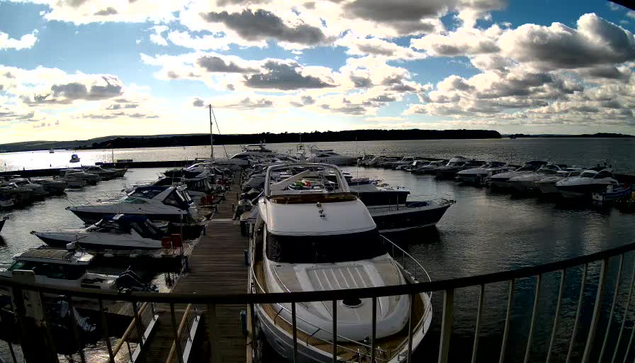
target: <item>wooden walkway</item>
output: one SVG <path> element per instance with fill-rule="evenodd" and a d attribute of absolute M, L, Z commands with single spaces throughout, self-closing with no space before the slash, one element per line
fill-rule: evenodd
<path fill-rule="evenodd" d="M 232 220 L 233 214 L 232 205 L 236 205 L 239 186 L 236 182 L 226 196 L 226 200 L 220 203 L 217 211 L 208 223 L 206 233 L 194 247 L 189 258 L 190 271 L 178 279 L 170 292 L 177 293 L 221 294 L 243 293 L 247 292 L 248 270 L 244 263 L 244 252 L 248 247 L 248 239 L 240 235 L 240 225 Z M 242 306 L 231 306 L 217 305 L 216 310 L 220 354 L 223 363 L 246 362 L 246 337 L 243 335 L 239 313 L 247 308 Z M 173 340 L 170 309 L 163 308 L 155 331 L 148 344 L 147 362 L 166 362 Z M 177 325 L 178 325 L 186 306 L 176 306 Z M 202 312 L 206 312 L 206 306 L 196 306 Z"/>

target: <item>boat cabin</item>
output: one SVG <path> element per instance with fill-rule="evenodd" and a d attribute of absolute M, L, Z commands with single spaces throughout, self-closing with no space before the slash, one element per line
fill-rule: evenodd
<path fill-rule="evenodd" d="M 123 202 L 125 203 L 140 204 L 148 203 L 149 200 L 155 199 L 160 200 L 163 204 L 187 210 L 193 201 L 184 186 L 178 187 L 157 186 L 153 185 L 154 186 L 145 186 L 136 188 Z"/>
<path fill-rule="evenodd" d="M 46 248 L 29 249 L 20 255 L 14 257 L 14 261 L 7 271 L 25 270 L 32 271 L 35 275 L 46 277 L 51 279 L 72 280 L 77 280 L 83 277 L 86 273 L 91 260 L 93 259 L 93 255 L 83 252 Z"/>

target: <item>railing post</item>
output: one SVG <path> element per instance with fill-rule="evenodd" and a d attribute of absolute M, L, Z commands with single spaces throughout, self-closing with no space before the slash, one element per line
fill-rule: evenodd
<path fill-rule="evenodd" d="M 104 310 L 103 301 L 102 299 L 98 299 L 99 310 L 100 312 L 103 328 L 103 332 L 104 338 L 106 343 L 109 356 L 109 359 L 110 363 L 115 363 L 115 361 L 108 331 L 108 328 L 106 316 Z"/>
<path fill-rule="evenodd" d="M 221 363 L 222 359 L 219 348 L 219 336 L 218 323 L 215 304 L 207 304 L 208 320 L 208 332 L 210 341 L 211 355 L 212 363 Z M 252 332 L 252 349 L 253 347 L 253 343 L 255 339 L 255 328 L 253 328 L 255 325 L 254 320 L 256 316 L 252 315 L 252 328 L 254 329 Z M 251 306 L 253 307 L 253 303 Z M 252 312 L 253 315 L 253 309 Z"/>
<path fill-rule="evenodd" d="M 293 363 L 298 362 L 298 356 L 297 335 L 297 330 L 296 309 L 296 303 L 292 301 L 291 306 L 292 321 L 293 337 Z"/>
<path fill-rule="evenodd" d="M 582 277 L 580 290 L 578 304 L 576 312 L 572 335 L 567 355 L 565 363 L 569 363 L 572 355 L 573 351 L 579 318 L 581 311 L 583 303 L 584 297 L 584 291 L 586 284 L 586 280 L 588 269 L 588 264 L 585 264 Z"/>
<path fill-rule="evenodd" d="M 177 360 L 179 363 L 183 363 L 183 359 L 181 343 L 178 334 L 177 330 L 176 317 L 175 312 L 174 303 L 170 303 L 170 309 L 172 324 L 173 334 L 174 338 L 174 342 L 176 350 Z"/>
<path fill-rule="evenodd" d="M 337 363 L 337 300 L 333 300 L 332 303 L 332 315 L 333 323 L 332 334 L 333 332 L 332 342 L 333 356 L 332 354 L 333 362 L 333 363 Z"/>
<path fill-rule="evenodd" d="M 510 323 L 513 304 L 513 300 L 515 284 L 515 279 L 511 279 L 510 282 L 507 305 L 507 309 L 504 328 L 500 354 L 499 359 L 499 363 L 504 363 L 504 360 L 506 351 L 506 347 L 508 336 Z"/>
<path fill-rule="evenodd" d="M 608 257 L 602 260 L 600 274 L 596 296 L 592 319 L 588 336 L 582 359 L 582 363 L 588 363 L 590 359 L 590 355 L 592 350 L 592 347 L 598 323 L 600 318 L 601 310 L 602 297 L 604 290 L 607 276 L 607 271 L 609 263 Z"/>
<path fill-rule="evenodd" d="M 524 359 L 524 363 L 529 363 L 529 359 L 530 357 L 533 334 L 534 329 L 537 317 L 537 313 L 539 301 L 540 291 L 541 293 L 542 275 L 538 273 L 536 280 L 535 296 L 530 327 Z"/>
<path fill-rule="evenodd" d="M 618 296 L 620 286 L 620 282 L 622 274 L 624 259 L 624 253 L 620 257 L 618 272 L 616 280 L 615 289 L 613 296 L 613 298 L 608 320 L 604 339 L 602 345 L 601 351 L 597 362 L 601 362 L 604 355 L 605 350 L 608 340 L 612 321 Z"/>
<path fill-rule="evenodd" d="M 410 363 L 412 362 L 412 351 L 413 339 L 412 335 L 413 325 L 414 308 L 415 300 L 415 294 L 410 294 L 410 305 L 408 321 L 408 345 L 407 358 L 407 362 Z"/>
<path fill-rule="evenodd" d="M 622 337 L 629 309 L 633 290 L 635 282 L 635 263 L 633 269 L 627 300 L 624 312 L 624 317 L 620 329 L 617 341 L 614 350 L 613 356 L 611 360 L 612 363 L 615 362 L 619 349 L 620 344 Z M 625 361 L 628 354 L 628 350 L 625 355 L 624 360 Z M 631 343 L 630 341 L 628 346 L 629 348 Z M 635 331 L 635 329 L 632 330 Z M 632 335 L 631 338 L 632 340 Z"/>
<path fill-rule="evenodd" d="M 558 324 L 559 316 L 559 312 L 562 304 L 562 300 L 564 293 L 564 289 L 566 281 L 566 277 L 567 269 L 562 270 L 562 275 L 560 281 L 559 293 L 556 308 L 553 326 L 546 359 L 545 363 L 549 363 L 551 358 L 552 349 L 554 344 Z"/>
<path fill-rule="evenodd" d="M 77 329 L 77 325 L 75 320 L 74 309 L 72 300 L 72 296 L 68 295 L 67 297 L 67 301 L 69 309 L 70 320 L 71 328 L 73 332 L 74 338 L 77 344 L 78 344 L 80 359 L 82 363 L 86 362 L 83 350 L 83 345 L 81 342 L 81 338 Z"/>
<path fill-rule="evenodd" d="M 372 297 L 372 320 L 371 330 L 372 328 L 371 337 L 371 362 L 375 362 L 375 358 L 376 354 L 375 352 L 376 346 L 376 335 L 377 313 L 377 297 L 373 296 L 375 297 Z"/>
<path fill-rule="evenodd" d="M 139 311 L 136 300 L 131 303 L 132 305 L 133 311 L 135 318 L 135 322 L 137 330 L 137 333 L 139 341 L 139 356 L 143 356 L 143 351 L 145 343 L 144 340 L 144 330 L 143 323 L 141 320 L 141 316 L 139 315 Z"/>
<path fill-rule="evenodd" d="M 481 283 L 480 288 L 478 307 L 475 331 L 475 335 L 473 345 L 473 349 L 472 354 L 471 363 L 476 363 L 477 354 L 479 341 L 479 335 L 481 327 L 482 310 L 484 302 L 485 289 L 485 285 Z"/>
<path fill-rule="evenodd" d="M 454 298 L 454 289 L 446 289 L 444 295 L 444 303 L 442 320 L 441 333 L 441 337 L 439 349 L 438 363 L 447 363 L 449 354 L 450 341 L 452 332 L 453 320 Z"/>

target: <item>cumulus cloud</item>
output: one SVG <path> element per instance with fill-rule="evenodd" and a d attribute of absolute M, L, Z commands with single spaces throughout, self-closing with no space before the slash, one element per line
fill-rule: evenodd
<path fill-rule="evenodd" d="M 261 73 L 245 76 L 245 85 L 252 88 L 267 89 L 290 90 L 318 88 L 335 87 L 331 80 L 315 75 L 306 74 L 297 62 L 283 62 L 271 60 L 262 65 L 264 71 Z"/>
<path fill-rule="evenodd" d="M 0 31 L 0 50 L 19 50 L 32 48 L 34 46 L 38 39 L 36 35 L 38 30 L 34 30 L 32 33 L 24 35 L 17 39 L 10 38 L 8 34 Z"/>
<path fill-rule="evenodd" d="M 348 49 L 346 53 L 350 55 L 356 55 L 365 56 L 367 55 L 389 59 L 398 60 L 411 60 L 422 59 L 426 57 L 426 55 L 409 48 L 402 47 L 392 42 L 382 39 L 374 37 L 364 38 L 347 35 L 335 41 L 335 45 L 347 47 Z"/>
<path fill-rule="evenodd" d="M 218 12 L 211 12 L 200 15 L 204 20 L 211 23 L 222 23 L 227 29 L 236 33 L 241 37 L 249 41 L 274 40 L 285 42 L 307 45 L 316 45 L 326 42 L 326 37 L 322 31 L 316 27 L 302 23 L 296 24 L 288 24 L 282 19 L 272 12 L 260 9 L 253 11 L 248 8 L 238 13 Z"/>
<path fill-rule="evenodd" d="M 28 104 L 68 104 L 78 100 L 100 100 L 117 97 L 123 94 L 124 89 L 124 85 L 118 77 L 111 75 L 87 75 L 79 74 L 67 77 L 68 82 L 61 82 L 52 84 L 34 92 L 23 94 L 21 97 L 24 102 Z"/>
<path fill-rule="evenodd" d="M 209 55 L 205 55 L 197 59 L 197 64 L 208 72 L 235 73 L 254 73 L 258 72 L 258 68 L 251 68 L 247 66 L 241 66 L 234 62 L 233 61 L 224 59 L 219 56 Z"/>
<path fill-rule="evenodd" d="M 493 25 L 485 30 L 481 30 L 473 28 L 460 28 L 456 31 L 443 34 L 431 34 L 418 39 L 412 39 L 411 44 L 415 49 L 424 50 L 430 55 L 435 56 L 458 56 L 473 55 L 498 52 L 499 48 L 496 42 L 502 31 L 498 25 Z"/>
<path fill-rule="evenodd" d="M 207 107 L 207 105 L 211 104 L 216 108 L 243 110 L 252 110 L 262 108 L 269 108 L 274 106 L 274 101 L 268 98 L 255 96 L 242 97 L 231 97 L 217 98 L 206 101 L 200 98 L 194 98 L 191 103 L 193 107 Z"/>
<path fill-rule="evenodd" d="M 168 27 L 164 25 L 159 25 L 161 26 L 155 26 L 151 29 L 153 32 L 150 36 L 149 38 L 152 43 L 163 46 L 167 46 L 168 44 L 167 40 L 161 35 L 169 29 Z"/>
<path fill-rule="evenodd" d="M 86 24 L 94 22 L 143 22 L 147 21 L 162 22 L 174 20 L 174 13 L 184 9 L 187 2 L 178 1 L 162 2 L 158 2 L 151 0 L 113 0 L 109 1 L 95 0 L 38 0 L 33 2 L 47 5 L 48 8 L 44 14 L 45 19 L 76 23 L 77 24 Z"/>

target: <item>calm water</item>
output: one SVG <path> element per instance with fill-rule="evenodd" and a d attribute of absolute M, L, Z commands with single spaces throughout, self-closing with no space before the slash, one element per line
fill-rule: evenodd
<path fill-rule="evenodd" d="M 568 138 L 536 138 L 532 139 L 448 140 L 373 141 L 357 142 L 341 142 L 315 143 L 319 148 L 330 148 L 344 154 L 359 156 L 364 154 L 407 155 L 441 158 L 448 158 L 458 155 L 484 160 L 506 161 L 518 164 L 530 160 L 544 160 L 583 167 L 592 165 L 609 160 L 620 173 L 635 172 L 635 138 L 620 139 Z M 71 155 L 75 152 L 81 159 L 81 164 L 92 164 L 97 161 L 113 161 L 113 150 L 84 150 L 76 151 L 60 150 L 52 154 L 47 151 L 12 153 L 0 154 L 0 171 L 72 166 L 69 162 Z M 176 160 L 190 160 L 196 158 L 208 157 L 210 153 L 209 146 L 191 147 L 151 148 L 145 149 L 114 149 L 114 159 L 132 159 L 138 161 Z M 240 151 L 240 146 L 236 145 L 214 146 L 215 157 L 230 156 Z M 270 149 L 280 152 L 295 150 L 295 143 L 267 144 Z"/>
<path fill-rule="evenodd" d="M 355 176 L 366 176 L 381 179 L 390 184 L 403 186 L 411 190 L 413 199 L 444 197 L 458 201 L 448 211 L 437 227 L 412 234 L 395 237 L 400 243 L 408 243 L 408 249 L 429 271 L 433 279 L 438 280 L 519 268 L 584 255 L 635 241 L 635 215 L 623 214 L 617 210 L 570 206 L 539 198 L 515 198 L 480 188 L 461 186 L 452 181 L 438 181 L 429 176 L 418 176 L 399 171 L 346 167 Z M 465 140 L 325 143 L 318 146 L 349 154 L 405 154 L 434 157 L 448 157 L 459 155 L 481 159 L 510 161 L 517 163 L 532 159 L 543 159 L 574 165 L 589 165 L 609 159 L 619 172 L 635 172 L 635 139 L 519 139 L 515 140 Z M 51 198 L 27 208 L 13 211 L 2 233 L 4 243 L 0 248 L 0 262 L 8 263 L 12 255 L 41 243 L 28 232 L 37 229 L 79 227 L 83 223 L 64 208 L 69 205 L 118 195 L 125 186 L 144 180 L 156 179 L 161 169 L 136 169 L 129 172 L 124 179 L 110 181 L 56 198 Z M 479 361 L 487 362 L 497 360 L 489 353 L 499 351 L 508 284 L 487 285 Z M 475 322 L 478 288 L 458 290 L 456 297 L 455 328 L 451 348 L 453 361 L 469 360 Z M 523 357 L 534 295 L 534 279 L 517 281 L 510 340 L 508 344 L 508 360 L 517 361 Z M 544 277 L 538 313 L 540 318 L 534 337 L 533 361 L 544 361 L 550 333 L 558 288 L 559 274 L 550 274 Z M 579 286 L 580 269 L 573 269 L 569 272 L 556 349 L 556 361 L 564 361 L 572 327 Z M 0 154 L 0 165 L 12 169 L 65 166 L 72 151 L 59 151 L 54 154 L 44 152 Z M 208 156 L 210 147 L 115 150 L 115 159 L 154 160 L 180 160 Z M 434 356 L 438 348 L 439 323 L 442 309 L 442 293 L 433 295 L 435 314 L 432 330 L 418 353 L 424 359 Z M 591 283 L 586 290 L 582 324 L 576 341 L 581 345 L 586 337 L 596 287 Z M 85 164 L 112 159 L 110 150 L 77 151 Z M 633 258 L 629 255 L 621 287 L 625 296 Z M 604 305 L 607 311 L 614 287 L 613 280 L 609 280 Z M 293 150 L 294 144 L 270 144 L 275 151 Z M 606 322 L 606 317 L 601 322 L 597 340 L 601 343 Z M 238 146 L 227 146 L 228 155 L 240 151 Z M 614 320 L 623 318 L 624 308 L 618 308 Z M 222 146 L 214 149 L 217 155 L 225 154 Z M 592 264 L 589 270 L 597 275 L 598 265 Z M 615 274 L 616 262 L 611 264 L 611 273 Z"/>

